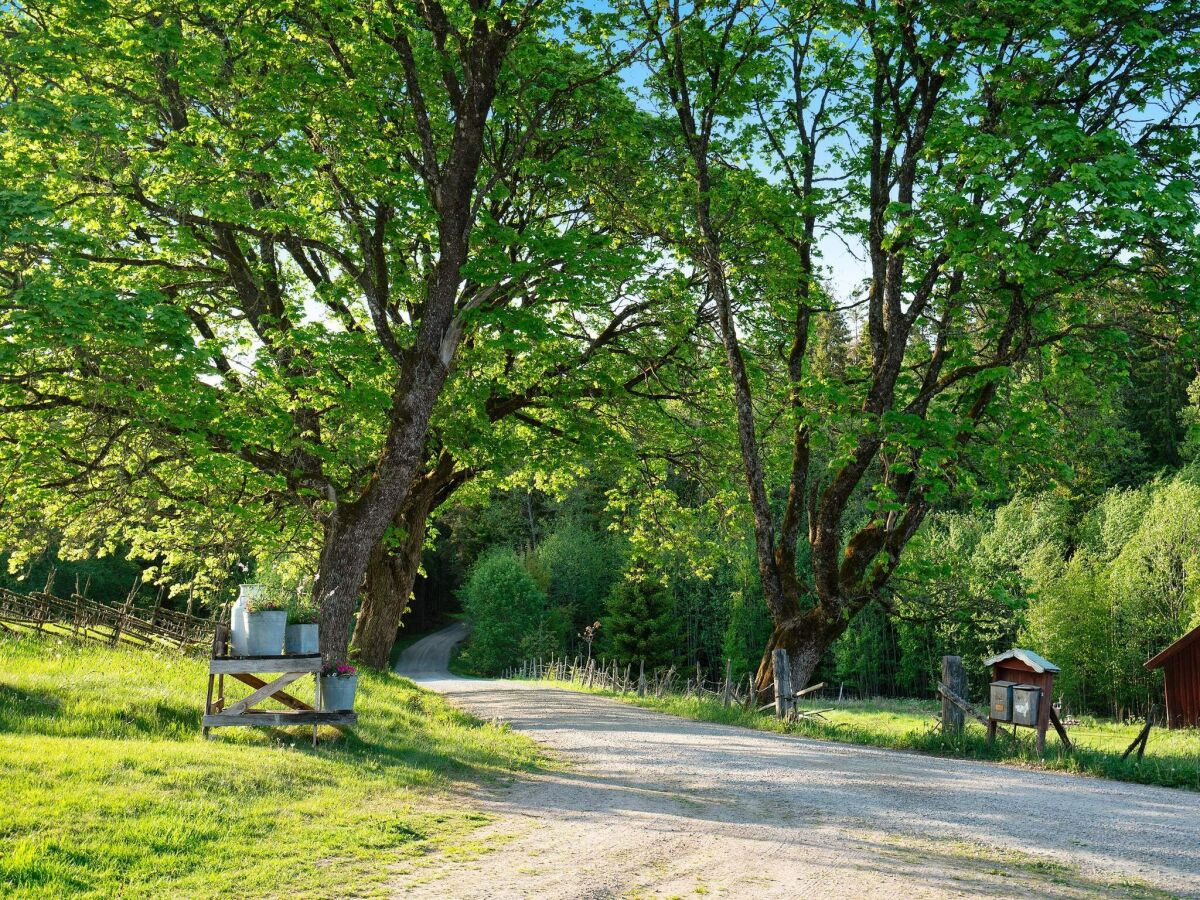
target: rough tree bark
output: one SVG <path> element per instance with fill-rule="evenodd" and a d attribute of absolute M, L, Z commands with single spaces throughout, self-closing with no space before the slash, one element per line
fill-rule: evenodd
<path fill-rule="evenodd" d="M 339 502 L 327 520 L 314 591 L 321 610 L 321 655 L 328 661 L 340 660 L 347 651 L 358 593 L 368 568 L 371 552 L 407 501 L 411 484 L 423 459 L 430 418 L 463 334 L 462 312 L 457 310 L 475 215 L 474 201 L 487 121 L 497 89 L 500 70 L 513 41 L 528 20 L 512 21 L 481 12 L 462 52 L 462 83 L 454 93 L 454 129 L 444 161 L 438 159 L 436 135 L 428 118 L 423 89 L 406 34 L 399 29 L 390 40 L 403 64 L 414 121 L 423 151 L 419 166 L 438 220 L 438 255 L 421 308 L 421 321 L 414 346 L 405 350 L 394 349 L 402 365 L 392 400 L 390 426 L 383 451 L 366 490 L 354 500 Z M 429 30 L 440 35 L 448 25 L 440 5 L 430 2 L 423 5 Z M 383 343 L 395 346 L 384 314 L 374 316 Z M 384 273 L 374 291 L 386 290 L 386 259 L 377 260 Z"/>
<path fill-rule="evenodd" d="M 429 516 L 469 479 L 470 473 L 464 469 L 455 470 L 453 457 L 443 452 L 434 468 L 424 474 L 412 488 L 407 502 L 393 524 L 402 533 L 397 547 L 389 547 L 386 541 L 380 541 L 372 549 L 367 567 L 363 600 L 350 645 L 358 652 L 358 658 L 366 665 L 382 669 L 387 668 L 399 626 L 410 599 L 420 565 Z"/>

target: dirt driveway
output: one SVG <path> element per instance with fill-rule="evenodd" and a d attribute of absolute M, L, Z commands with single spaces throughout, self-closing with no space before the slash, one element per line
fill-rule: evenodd
<path fill-rule="evenodd" d="M 445 669 L 450 650 L 465 632 L 455 625 L 411 646 L 396 669 L 486 719 L 499 718 L 548 746 L 562 763 L 562 769 L 475 794 L 470 801 L 496 817 L 482 837 L 488 852 L 436 859 L 400 877 L 393 889 L 400 896 L 468 898 L 742 897 L 962 897 L 1200 896 L 1200 794 L 824 742 L 694 722 L 593 696 L 525 684 L 453 678 Z"/>

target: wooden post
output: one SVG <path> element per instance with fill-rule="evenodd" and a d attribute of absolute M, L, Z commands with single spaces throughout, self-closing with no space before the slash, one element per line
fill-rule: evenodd
<path fill-rule="evenodd" d="M 723 707 L 728 708 L 731 704 L 731 693 L 732 689 L 731 674 L 731 661 L 728 657 L 726 661 L 724 685 L 723 686 Z"/>
<path fill-rule="evenodd" d="M 785 718 L 791 709 L 791 688 L 790 665 L 786 650 L 781 648 L 773 651 L 773 666 L 776 715 L 780 718 Z"/>
<path fill-rule="evenodd" d="M 1054 726 L 1065 749 L 1072 750 L 1073 746 L 1067 733 L 1054 707 L 1050 706 L 1049 712 L 1051 724 Z"/>
<path fill-rule="evenodd" d="M 967 693 L 966 675 L 961 656 L 942 656 L 942 683 L 959 697 L 965 698 Z M 944 733 L 960 734 L 964 726 L 964 713 L 943 693 L 942 700 L 942 725 Z"/>
<path fill-rule="evenodd" d="M 1050 699 L 1049 680 L 1044 675 L 1041 682 L 1042 692 L 1039 698 L 1039 704 L 1038 719 L 1036 729 L 1036 751 L 1039 756 L 1043 754 L 1045 749 L 1046 736 L 1050 723 Z"/>
<path fill-rule="evenodd" d="M 1137 750 L 1137 758 L 1140 762 L 1144 754 L 1149 733 L 1152 727 L 1157 707 L 1152 705 L 1147 715 L 1145 725 L 1134 740 L 1124 752 L 1121 758 L 1123 762 L 1136 747 Z"/>
<path fill-rule="evenodd" d="M 644 658 L 640 660 L 638 681 L 637 686 L 637 695 L 640 697 L 645 695 L 646 690 L 645 665 Z"/>

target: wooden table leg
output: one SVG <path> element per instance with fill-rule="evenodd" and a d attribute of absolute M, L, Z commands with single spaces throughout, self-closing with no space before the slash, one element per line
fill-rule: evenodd
<path fill-rule="evenodd" d="M 208 678 L 207 696 L 205 706 L 205 715 L 212 714 L 212 705 L 214 682 L 214 677 L 211 673 Z M 208 739 L 210 730 L 207 726 L 202 729 L 202 734 L 205 739 Z"/>
<path fill-rule="evenodd" d="M 313 706 L 315 710 L 321 710 L 321 679 L 320 672 L 315 672 L 314 677 L 315 689 L 314 702 Z M 314 722 L 313 726 L 312 741 L 314 749 L 318 746 L 318 725 Z"/>

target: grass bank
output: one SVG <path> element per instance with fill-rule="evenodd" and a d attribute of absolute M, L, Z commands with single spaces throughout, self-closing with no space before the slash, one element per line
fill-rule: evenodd
<path fill-rule="evenodd" d="M 1013 765 L 1200 791 L 1200 730 L 1152 729 L 1145 758 L 1120 760 L 1121 754 L 1140 730 L 1140 725 L 1122 725 L 1090 719 L 1067 730 L 1076 748 L 1068 751 L 1051 729 L 1044 757 L 1036 754 L 1031 729 L 1018 729 L 1014 739 L 1008 729 L 989 746 L 984 728 L 970 721 L 961 736 L 944 735 L 934 718 L 941 705 L 931 701 L 909 700 L 885 700 L 833 702 L 820 700 L 800 704 L 801 710 L 824 710 L 824 721 L 805 718 L 787 724 L 770 714 L 747 710 L 739 706 L 724 707 L 719 699 L 671 694 L 660 698 L 595 689 L 591 691 L 635 705 L 691 719 L 868 746 L 915 751 L 942 756 L 1000 762 Z M 584 690 L 578 683 L 549 682 L 568 689 Z"/>
<path fill-rule="evenodd" d="M 17 897 L 356 896 L 380 892 L 399 867 L 416 865 L 426 853 L 470 854 L 480 849 L 472 835 L 487 819 L 467 809 L 445 790 L 456 780 L 496 777 L 537 767 L 539 759 L 533 742 L 502 727 L 481 723 L 401 678 L 365 672 L 360 680 L 357 729 L 338 741 L 332 729 L 316 751 L 308 744 L 311 730 L 220 729 L 212 741 L 201 740 L 200 721 L 207 671 L 205 661 L 149 651 L 74 644 L 50 638 L 0 637 L 0 861 L 0 895 Z"/>

